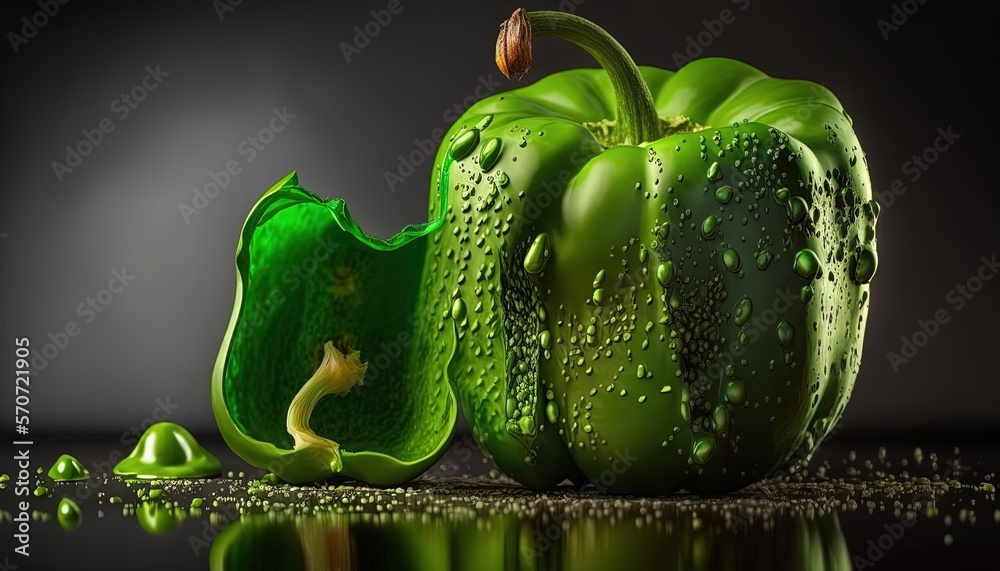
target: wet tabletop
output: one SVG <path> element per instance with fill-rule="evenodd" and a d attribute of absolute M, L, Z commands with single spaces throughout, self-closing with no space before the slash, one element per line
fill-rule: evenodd
<path fill-rule="evenodd" d="M 0 556 L 1 569 L 295 569 L 762 569 L 922 569 L 940 565 L 999 569 L 1000 507 L 994 494 L 1000 447 L 938 438 L 921 442 L 839 440 L 825 444 L 805 468 L 728 496 L 617 497 L 603 494 L 598 487 L 566 485 L 549 493 L 532 493 L 495 472 L 467 437 L 455 440 L 447 456 L 421 479 L 403 487 L 380 490 L 348 481 L 300 487 L 286 485 L 238 460 L 220 440 L 202 437 L 202 444 L 223 461 L 223 477 L 202 480 L 126 481 L 108 474 L 116 458 L 130 451 L 114 436 L 48 437 L 34 441 L 31 467 L 46 470 L 65 452 L 73 455 L 91 472 L 88 483 L 55 483 L 43 473 L 35 474 L 30 487 L 42 496 L 30 495 L 30 559 L 13 553 L 17 501 L 11 480 L 0 491 L 0 504 L 5 550 Z M 78 505 L 83 517 L 58 516 L 63 497 Z"/>

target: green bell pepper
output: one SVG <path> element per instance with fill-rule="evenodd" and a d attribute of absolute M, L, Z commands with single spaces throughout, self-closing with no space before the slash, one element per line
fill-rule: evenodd
<path fill-rule="evenodd" d="M 472 106 L 452 127 L 437 155 L 432 204 L 448 190 L 445 226 L 425 262 L 438 315 L 451 315 L 458 342 L 447 370 L 478 443 L 499 468 L 528 487 L 546 489 L 564 480 L 589 481 L 614 493 L 719 492 L 738 489 L 814 451 L 842 414 L 859 369 L 870 282 L 876 267 L 874 226 L 877 214 L 866 163 L 850 119 L 832 93 L 815 83 L 771 78 L 741 62 L 716 58 L 693 61 L 676 72 L 636 65 L 620 45 L 597 25 L 567 13 L 518 11 L 501 27 L 496 60 L 505 75 L 521 76 L 531 64 L 531 35 L 564 38 L 588 50 L 604 68 L 557 72 L 529 86 L 489 97 Z"/>

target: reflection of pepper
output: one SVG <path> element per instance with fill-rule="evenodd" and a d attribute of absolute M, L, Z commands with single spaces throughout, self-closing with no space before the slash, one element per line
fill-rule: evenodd
<path fill-rule="evenodd" d="M 233 450 L 252 465 L 267 469 L 289 482 L 310 482 L 338 475 L 380 484 L 395 484 L 411 479 L 432 465 L 446 449 L 456 417 L 456 401 L 438 363 L 446 362 L 425 312 L 425 294 L 418 289 L 429 234 L 441 226 L 441 219 L 406 228 L 389 240 L 368 237 L 360 230 L 341 199 L 324 202 L 300 187 L 294 173 L 278 183 L 261 198 L 246 221 L 237 254 L 238 281 L 234 313 L 213 374 L 212 405 L 223 436 Z"/>
<path fill-rule="evenodd" d="M 543 507 L 536 517 L 507 513 L 485 516 L 466 508 L 449 513 L 449 505 L 438 512 L 417 514 L 389 512 L 373 517 L 372 513 L 256 514 L 239 518 L 221 532 L 212 544 L 209 559 L 212 571 L 280 568 L 287 571 L 362 568 L 405 570 L 475 569 L 485 571 L 508 569 L 534 570 L 555 569 L 594 570 L 650 567 L 650 561 L 662 562 L 663 567 L 696 571 L 747 566 L 776 570 L 837 571 L 851 569 L 850 556 L 836 511 L 815 516 L 781 514 L 768 520 L 769 527 L 757 520 L 756 525 L 732 524 L 733 510 L 706 510 L 691 518 L 688 511 L 669 510 L 666 517 L 639 525 L 631 518 L 617 519 L 600 515 L 560 522 L 561 511 L 554 514 Z"/>
<path fill-rule="evenodd" d="M 543 488 L 580 476 L 614 492 L 726 491 L 759 479 L 794 456 L 810 454 L 842 415 L 858 370 L 871 279 L 876 266 L 874 228 L 877 213 L 863 153 L 842 105 L 828 90 L 811 82 L 774 79 L 728 58 L 697 60 L 676 72 L 636 66 L 620 45 L 593 23 L 561 12 L 517 12 L 501 29 L 496 58 L 504 74 L 521 76 L 530 64 L 531 34 L 561 37 L 586 48 L 605 69 L 560 72 L 527 87 L 489 97 L 472 106 L 450 130 L 436 160 L 438 182 L 450 191 L 441 240 L 427 253 L 440 315 L 451 309 L 458 342 L 448 368 L 477 441 L 501 469 L 525 485 Z"/>

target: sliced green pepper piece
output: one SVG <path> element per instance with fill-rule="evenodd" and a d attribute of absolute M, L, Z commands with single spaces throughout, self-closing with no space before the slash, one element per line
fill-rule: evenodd
<path fill-rule="evenodd" d="M 377 485 L 393 485 L 410 480 L 430 467 L 446 451 L 456 419 L 457 403 L 441 365 L 451 357 L 454 332 L 433 326 L 441 317 L 429 314 L 427 289 L 421 285 L 425 253 L 443 221 L 440 212 L 427 223 L 408 226 L 389 240 L 368 236 L 360 229 L 341 198 L 325 201 L 299 186 L 294 171 L 264 194 L 245 221 L 237 253 L 237 293 L 233 314 L 213 372 L 212 407 L 226 443 L 249 464 L 269 470 L 287 482 L 302 483 L 338 477 L 358 479 Z"/>

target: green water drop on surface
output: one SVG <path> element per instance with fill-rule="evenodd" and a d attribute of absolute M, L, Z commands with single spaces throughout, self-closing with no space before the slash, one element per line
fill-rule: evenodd
<path fill-rule="evenodd" d="M 801 288 L 800 293 L 800 299 L 802 303 L 808 303 L 812 298 L 814 294 L 814 291 L 811 285 L 806 285 Z"/>
<path fill-rule="evenodd" d="M 479 129 L 473 128 L 465 131 L 457 137 L 449 149 L 449 153 L 453 160 L 459 161 L 468 156 L 476 146 L 479 140 Z"/>
<path fill-rule="evenodd" d="M 508 419 L 513 417 L 515 412 L 517 409 L 517 403 L 516 399 L 512 397 L 507 397 L 505 405 L 506 416 Z"/>
<path fill-rule="evenodd" d="M 559 409 L 557 403 L 553 401 L 549 401 L 546 406 L 545 412 L 547 420 L 552 424 L 555 424 L 558 420 L 559 413 Z"/>
<path fill-rule="evenodd" d="M 708 462 L 714 454 L 715 450 L 715 438 L 708 434 L 700 433 L 695 436 L 695 440 L 692 449 L 692 460 L 698 464 L 704 464 Z"/>
<path fill-rule="evenodd" d="M 713 411 L 713 424 L 716 431 L 724 431 L 728 428 L 729 420 L 729 411 L 724 405 L 717 405 Z"/>
<path fill-rule="evenodd" d="M 714 237 L 718 230 L 719 221 L 720 221 L 719 217 L 715 215 L 710 215 L 702 222 L 702 231 L 704 236 L 710 239 Z"/>
<path fill-rule="evenodd" d="M 42 486 L 38 486 L 33 492 L 33 494 L 37 497 L 42 497 L 48 494 L 48 489 L 46 487 Z"/>
<path fill-rule="evenodd" d="M 793 325 L 786 321 L 781 321 L 777 327 L 777 335 L 778 343 L 783 347 L 789 347 L 794 342 L 795 330 Z"/>
<path fill-rule="evenodd" d="M 783 187 L 775 190 L 775 197 L 778 201 L 783 203 L 789 199 L 790 193 L 789 188 Z"/>
<path fill-rule="evenodd" d="M 112 504 L 121 504 L 122 502 L 122 498 L 117 496 L 111 496 L 109 499 L 109 503 Z"/>
<path fill-rule="evenodd" d="M 154 499 L 158 498 L 163 494 L 163 490 L 161 489 L 151 489 L 148 495 L 149 499 Z"/>
<path fill-rule="evenodd" d="M 656 271 L 656 278 L 659 284 L 663 287 L 668 287 L 672 284 L 676 277 L 676 268 L 672 261 L 669 261 L 659 264 Z"/>
<path fill-rule="evenodd" d="M 640 245 L 639 256 L 639 262 L 645 264 L 648 258 L 648 252 L 643 244 L 641 247 Z"/>
<path fill-rule="evenodd" d="M 732 248 L 728 248 L 723 253 L 723 263 L 727 270 L 731 272 L 738 272 L 741 268 L 741 260 L 739 255 L 736 250 Z"/>
<path fill-rule="evenodd" d="M 525 255 L 523 266 L 526 271 L 531 274 L 538 274 L 542 272 L 551 254 L 550 247 L 550 236 L 546 233 L 540 233 L 534 240 L 528 251 Z"/>
<path fill-rule="evenodd" d="M 76 458 L 67 454 L 62 454 L 56 461 L 48 471 L 48 476 L 55 481 L 81 481 L 89 479 L 89 473 Z"/>
<path fill-rule="evenodd" d="M 460 324 L 466 317 L 467 313 L 467 307 L 464 301 L 460 298 L 456 298 L 453 303 L 451 310 L 451 315 L 453 320 Z"/>
<path fill-rule="evenodd" d="M 76 502 L 69 498 L 62 498 L 57 507 L 57 520 L 61 527 L 66 531 L 73 531 L 79 527 L 82 522 L 83 515 L 82 511 Z"/>
<path fill-rule="evenodd" d="M 661 388 L 660 392 L 663 393 L 668 393 L 672 392 L 672 387 L 669 385 L 665 385 Z"/>
<path fill-rule="evenodd" d="M 771 252 L 765 251 L 758 254 L 755 259 L 756 267 L 760 270 L 766 270 L 773 258 Z"/>
<path fill-rule="evenodd" d="M 219 460 L 200 445 L 191 433 L 179 425 L 169 422 L 159 422 L 150 426 L 142 436 L 133 451 L 114 467 L 114 474 L 128 478 L 143 479 L 202 478 L 221 474 L 222 469 Z"/>
<path fill-rule="evenodd" d="M 637 368 L 636 373 L 637 378 L 644 378 L 646 374 L 646 369 L 644 365 L 642 364 L 638 364 Z"/>
<path fill-rule="evenodd" d="M 855 283 L 859 285 L 870 283 L 877 269 L 878 261 L 876 252 L 868 246 L 862 246 L 861 250 L 852 261 L 852 278 Z"/>
<path fill-rule="evenodd" d="M 195 508 L 201 507 L 203 503 L 203 499 L 199 497 L 196 497 L 191 500 L 190 507 Z"/>
<path fill-rule="evenodd" d="M 603 288 L 599 288 L 594 290 L 593 294 L 592 299 L 595 304 L 599 305 L 603 304 L 605 291 Z"/>
<path fill-rule="evenodd" d="M 753 306 L 751 300 L 745 296 L 736 303 L 734 314 L 734 320 L 737 326 L 742 326 L 748 322 L 752 313 Z"/>
<path fill-rule="evenodd" d="M 793 267 L 796 274 L 805 279 L 811 279 L 816 275 L 819 270 L 820 262 L 815 252 L 810 249 L 806 248 L 799 251 L 795 257 Z"/>
<path fill-rule="evenodd" d="M 801 197 L 792 197 L 788 203 L 788 216 L 793 223 L 798 223 L 802 221 L 807 213 L 808 207 L 806 201 Z"/>
<path fill-rule="evenodd" d="M 599 287 L 604 281 L 606 276 L 606 272 L 602 268 L 596 275 L 593 281 L 592 285 L 593 289 Z"/>
<path fill-rule="evenodd" d="M 506 172 L 501 172 L 497 177 L 496 181 L 498 185 L 502 188 L 506 188 L 509 183 L 509 178 Z"/>
<path fill-rule="evenodd" d="M 499 159 L 502 145 L 502 141 L 498 138 L 490 138 L 483 146 L 480 152 L 479 159 L 479 163 L 480 169 L 484 172 L 491 170 Z"/>
<path fill-rule="evenodd" d="M 551 333 L 547 330 L 542 330 L 539 335 L 539 340 L 540 346 L 544 349 L 549 349 L 551 345 Z"/>
<path fill-rule="evenodd" d="M 718 162 L 713 162 L 710 166 L 707 172 L 707 178 L 709 182 L 716 182 L 723 177 L 723 173 L 721 168 Z"/>
<path fill-rule="evenodd" d="M 726 381 L 725 388 L 725 392 L 727 400 L 734 405 L 738 405 L 743 403 L 746 397 L 745 385 L 742 379 L 735 377 L 731 377 Z"/>
<path fill-rule="evenodd" d="M 722 204 L 728 204 L 731 200 L 733 196 L 733 192 L 730 186 L 722 186 L 717 188 L 715 192 L 715 197 L 718 202 Z"/>

